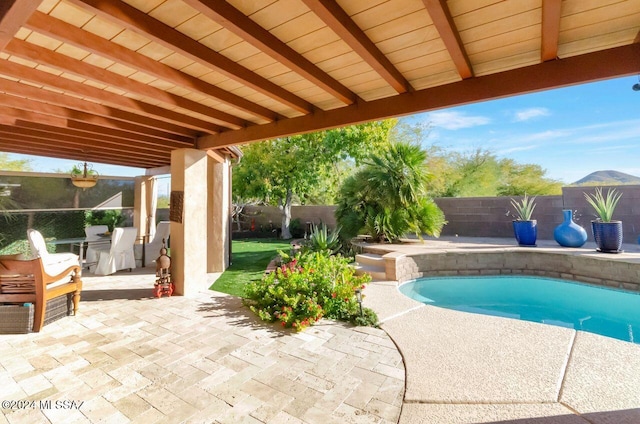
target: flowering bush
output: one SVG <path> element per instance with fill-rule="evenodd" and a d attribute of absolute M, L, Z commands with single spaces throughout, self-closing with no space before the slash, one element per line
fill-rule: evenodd
<path fill-rule="evenodd" d="M 262 319 L 270 322 L 279 321 L 283 327 L 292 327 L 299 331 L 313 324 L 324 316 L 335 319 L 355 321 L 357 317 L 360 324 L 377 324 L 377 319 L 373 311 L 367 310 L 367 320 L 363 321 L 360 316 L 359 306 L 355 297 L 355 290 L 363 288 L 370 280 L 370 275 L 356 276 L 353 268 L 349 266 L 347 259 L 340 256 L 327 256 L 320 253 L 303 253 L 291 258 L 281 252 L 284 264 L 261 280 L 249 283 L 245 288 L 246 303 Z"/>

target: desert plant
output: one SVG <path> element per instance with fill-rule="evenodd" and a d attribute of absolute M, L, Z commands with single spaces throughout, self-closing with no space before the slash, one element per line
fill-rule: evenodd
<path fill-rule="evenodd" d="M 384 241 L 392 242 L 411 232 L 421 239 L 422 233 L 438 237 L 442 228 L 446 223 L 443 213 L 428 195 L 427 186 L 429 174 L 425 166 L 426 154 L 419 146 L 408 143 L 392 143 L 387 150 L 373 156 L 365 163 L 365 167 L 346 179 L 340 189 L 338 205 L 335 214 L 338 222 L 342 228 L 343 237 L 350 238 L 365 232 L 372 236 L 374 241 Z"/>
<path fill-rule="evenodd" d="M 312 224 L 309 240 L 304 244 L 304 251 L 317 252 L 327 255 L 335 255 L 342 247 L 339 236 L 340 232 L 340 228 L 330 231 L 324 222 L 319 225 Z"/>
<path fill-rule="evenodd" d="M 515 210 L 516 214 L 516 220 L 523 221 L 531 221 L 532 215 L 535 208 L 536 207 L 535 200 L 536 197 L 531 198 L 525 193 L 524 197 L 519 201 L 511 199 L 511 204 Z"/>
<path fill-rule="evenodd" d="M 623 194 L 614 189 L 608 189 L 606 195 L 603 195 L 602 188 L 598 186 L 593 194 L 583 193 L 587 201 L 594 209 L 600 221 L 605 222 L 611 222 L 614 211 L 622 195 Z"/>

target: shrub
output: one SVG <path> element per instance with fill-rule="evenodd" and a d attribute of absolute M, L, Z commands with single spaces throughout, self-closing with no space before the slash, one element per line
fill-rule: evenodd
<path fill-rule="evenodd" d="M 308 240 L 303 247 L 303 251 L 323 253 L 328 256 L 336 254 L 341 249 L 342 245 L 339 238 L 340 228 L 338 228 L 333 231 L 329 231 L 327 226 L 323 222 L 319 225 L 312 225 L 311 233 Z"/>
<path fill-rule="evenodd" d="M 122 224 L 125 220 L 125 218 L 119 210 L 95 210 L 93 211 L 86 211 L 86 215 L 85 218 L 88 225 L 107 225 L 110 232 L 112 232 L 114 228 Z"/>
<path fill-rule="evenodd" d="M 353 268 L 349 266 L 348 260 L 340 256 L 327 256 L 317 252 L 299 253 L 293 258 L 281 252 L 284 264 L 260 280 L 249 283 L 245 288 L 245 303 L 263 320 L 271 322 L 279 321 L 283 327 L 292 327 L 300 331 L 313 324 L 323 317 L 354 322 L 361 315 L 355 295 L 355 290 L 362 287 L 371 280 L 369 276 L 356 276 Z M 377 324 L 377 319 L 373 320 L 375 314 L 367 310 L 367 320 L 363 321 L 373 325 Z"/>

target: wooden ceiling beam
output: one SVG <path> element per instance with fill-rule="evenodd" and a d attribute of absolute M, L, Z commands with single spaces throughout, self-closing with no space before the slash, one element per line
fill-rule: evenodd
<path fill-rule="evenodd" d="M 36 11 L 26 23 L 25 27 L 53 38 L 127 66 L 189 90 L 198 92 L 232 107 L 269 121 L 273 121 L 283 117 L 268 109 L 183 72 L 89 32 L 40 12 Z"/>
<path fill-rule="evenodd" d="M 250 123 L 240 118 L 188 99 L 148 85 L 110 71 L 84 62 L 25 41 L 14 39 L 5 47 L 5 52 L 29 60 L 46 65 L 55 69 L 86 79 L 96 81 L 111 87 L 130 93 L 152 98 L 172 107 L 178 107 L 188 111 L 196 113 L 209 118 L 218 125 L 232 129 L 238 129 L 249 125 Z"/>
<path fill-rule="evenodd" d="M 14 102 L 3 102 L 0 100 L 0 116 L 13 118 L 17 126 L 18 120 L 23 120 L 35 122 L 39 122 L 44 124 L 56 126 L 66 126 L 67 122 L 66 119 L 53 116 L 36 113 L 30 110 L 24 110 L 10 106 L 15 106 Z M 0 95 L 0 98 L 4 97 Z"/>
<path fill-rule="evenodd" d="M 160 166 L 164 164 L 170 163 L 170 155 L 167 155 L 167 159 L 161 158 L 150 158 L 127 152 L 122 152 L 115 150 L 110 150 L 99 147 L 92 147 L 88 150 L 86 145 L 69 143 L 53 134 L 48 138 L 37 138 L 10 133 L 5 132 L 0 126 L 0 141 L 13 144 L 18 148 L 28 148 L 25 153 L 28 154 L 39 154 L 33 151 L 37 149 L 41 152 L 48 152 L 43 156 L 53 156 L 57 153 L 66 152 L 69 159 L 93 161 L 101 161 L 105 163 L 127 163 L 131 166 L 145 167 Z M 55 149 L 51 149 L 52 144 L 56 146 Z"/>
<path fill-rule="evenodd" d="M 345 11 L 337 4 L 335 0 L 303 0 L 306 5 L 323 21 L 385 80 L 399 93 L 404 93 L 412 90 L 411 85 L 400 72 L 355 23 Z"/>
<path fill-rule="evenodd" d="M 153 156 L 162 156 L 173 149 L 172 147 L 159 145 L 155 146 L 137 143 L 133 140 L 124 143 L 125 140 L 109 136 L 103 133 L 97 133 L 81 129 L 70 128 L 65 126 L 59 126 L 46 124 L 31 120 L 17 120 L 15 126 L 18 127 L 32 130 L 36 130 L 48 133 L 53 133 L 73 137 L 78 137 L 98 142 L 100 146 L 109 146 L 115 149 L 119 150 L 135 148 L 136 151 L 145 152 Z"/>
<path fill-rule="evenodd" d="M 269 97 L 302 113 L 311 113 L 314 109 L 312 104 L 242 66 L 223 55 L 210 49 L 206 46 L 135 8 L 121 1 L 83 0 L 67 0 L 84 9 L 88 9 L 107 20 L 114 21 L 123 26 L 187 57 L 208 68 L 217 71 L 231 79 L 239 82 Z"/>
<path fill-rule="evenodd" d="M 63 145 L 84 147 L 85 150 L 90 151 L 98 149 L 120 153 L 128 155 L 140 155 L 147 158 L 164 158 L 171 155 L 171 149 L 142 149 L 133 145 L 132 143 L 126 143 L 95 139 L 93 135 L 88 135 L 72 130 L 62 131 L 63 129 L 51 126 L 33 125 L 38 128 L 12 126 L 14 127 L 0 126 L 0 132 L 7 134 L 12 134 L 25 140 L 35 141 L 38 140 L 55 140 Z"/>
<path fill-rule="evenodd" d="M 634 75 L 640 72 L 640 44 L 629 45 L 548 62 L 494 74 L 468 79 L 457 82 L 360 104 L 327 111 L 318 112 L 314 115 L 288 119 L 281 122 L 255 126 L 239 130 L 201 137 L 196 144 L 197 148 L 202 149 L 216 148 L 321 130 L 375 120 L 434 110 L 556 88 L 629 75 Z"/>
<path fill-rule="evenodd" d="M 422 0 L 430 16 L 456 67 L 461 78 L 466 79 L 474 76 L 471 64 L 462 42 L 460 36 L 445 0 Z"/>
<path fill-rule="evenodd" d="M 0 60 L 0 73 L 21 80 L 28 81 L 35 84 L 46 86 L 82 97 L 89 98 L 95 101 L 121 107 L 136 114 L 140 114 L 157 119 L 163 119 L 180 125 L 210 133 L 221 132 L 221 127 L 213 123 L 209 122 L 124 96 L 84 84 L 46 72 L 35 69 L 6 60 Z"/>
<path fill-rule="evenodd" d="M 218 23 L 244 40 L 311 82 L 347 105 L 355 103 L 358 99 L 357 95 L 279 39 L 238 10 L 224 0 L 182 0 L 187 4 L 212 20 Z"/>
<path fill-rule="evenodd" d="M 17 32 L 27 20 L 37 9 L 42 1 L 43 0 L 2 0 L 0 3 L 0 52 L 11 41 Z"/>
<path fill-rule="evenodd" d="M 139 115 L 91 102 L 86 101 L 70 96 L 9 80 L 4 78 L 0 78 L 0 91 L 17 96 L 32 99 L 84 113 L 79 115 L 84 120 L 108 127 L 118 128 L 178 141 L 182 140 L 186 143 L 191 143 L 198 133 L 188 128 L 178 126 L 168 122 Z M 74 119 L 75 113 L 71 112 L 71 116 L 64 116 L 70 119 Z"/>
<path fill-rule="evenodd" d="M 108 163 L 114 165 L 126 166 L 142 168 L 153 168 L 165 166 L 168 162 L 144 161 L 138 161 L 130 157 L 114 158 L 109 162 L 105 162 L 105 156 L 97 154 L 85 154 L 74 149 L 61 148 L 52 152 L 51 149 L 43 146 L 39 143 L 34 144 L 27 142 L 21 142 L 10 137 L 6 138 L 0 133 L 0 151 L 9 153 L 13 153 L 42 156 L 54 158 L 73 160 L 84 160 L 95 163 Z"/>
<path fill-rule="evenodd" d="M 562 0 L 542 0 L 542 24 L 541 28 L 542 34 L 541 57 L 542 61 L 556 60 L 558 53 L 558 47 L 560 27 Z"/>
<path fill-rule="evenodd" d="M 26 99 L 4 94 L 0 94 L 0 104 L 12 108 L 17 108 L 26 111 L 35 112 L 42 117 L 43 122 L 48 120 L 51 125 L 80 128 L 80 126 L 86 127 L 92 124 L 82 123 L 75 123 L 75 121 L 69 121 L 68 118 L 82 120 L 82 114 L 78 112 L 73 111 L 53 105 L 43 103 L 30 99 Z M 107 136 L 129 140 L 142 144 L 147 144 L 153 146 L 157 146 L 161 145 L 176 148 L 185 148 L 194 146 L 193 142 L 186 143 L 174 140 L 156 138 L 148 135 L 133 133 L 112 128 L 100 127 L 94 125 L 95 132 L 99 129 Z M 13 116 L 26 120 L 30 120 L 26 114 L 19 116 Z M 63 125 L 55 125 L 62 118 Z M 37 118 L 32 120 L 38 122 Z"/>

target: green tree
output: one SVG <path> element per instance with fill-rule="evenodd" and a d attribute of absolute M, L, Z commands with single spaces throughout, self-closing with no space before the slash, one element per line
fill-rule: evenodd
<path fill-rule="evenodd" d="M 533 195 L 546 195 L 561 194 L 561 182 L 545 177 L 546 171 L 537 164 L 521 164 L 511 159 L 499 159 L 495 154 L 488 150 L 479 148 L 470 152 L 450 152 L 446 158 L 448 166 L 444 167 L 444 172 L 446 184 L 440 195 L 446 197 L 495 196 L 517 196 L 526 194 Z"/>
<path fill-rule="evenodd" d="M 426 166 L 427 154 L 416 144 L 405 142 L 394 142 L 381 152 L 373 155 L 365 162 L 365 166 L 347 179 L 341 187 L 336 216 L 344 237 L 351 238 L 364 231 L 373 237 L 374 241 L 395 241 L 410 231 L 420 237 L 424 234 L 438 236 L 445 222 L 443 213 L 428 195 L 428 186 L 430 174 Z"/>
<path fill-rule="evenodd" d="M 290 239 L 291 206 L 295 202 L 305 204 L 316 198 L 326 201 L 331 199 L 337 180 L 343 176 L 348 168 L 346 163 L 356 166 L 369 152 L 388 143 L 388 133 L 397 121 L 388 120 L 357 125 L 325 131 L 275 139 L 253 144 L 243 147 L 243 156 L 239 164 L 234 168 L 233 183 L 234 197 L 259 199 L 279 207 L 282 212 L 281 238 Z"/>
<path fill-rule="evenodd" d="M 0 153 L 0 170 L 5 171 L 21 171 L 25 172 L 31 170 L 30 160 L 27 159 L 15 160 L 10 159 L 9 154 L 5 153 Z M 7 225 L 11 225 L 11 215 L 5 212 L 9 209 L 14 209 L 18 207 L 18 204 L 9 195 L 5 193 L 5 187 L 0 186 L 0 217 Z M 0 245 L 5 238 L 5 233 L 0 231 Z"/>
<path fill-rule="evenodd" d="M 0 170 L 5 171 L 17 171 L 26 172 L 32 170 L 30 160 L 28 159 L 10 159 L 9 154 L 7 153 L 0 153 Z"/>
<path fill-rule="evenodd" d="M 497 196 L 522 196 L 526 194 L 531 195 L 559 195 L 562 191 L 562 183 L 558 181 L 545 177 L 546 172 L 540 165 L 534 164 L 519 164 L 511 159 L 503 159 L 501 162 L 502 173 L 505 178 L 503 184 L 497 187 Z"/>

